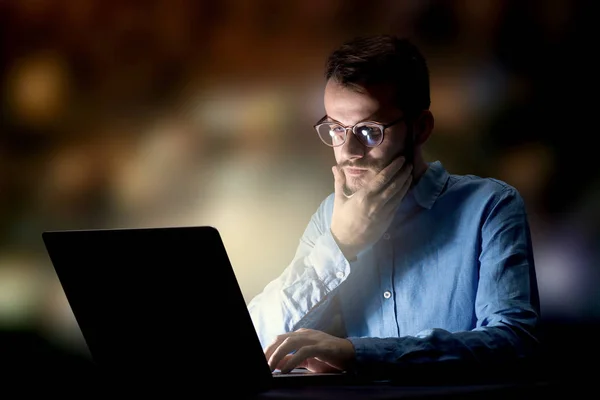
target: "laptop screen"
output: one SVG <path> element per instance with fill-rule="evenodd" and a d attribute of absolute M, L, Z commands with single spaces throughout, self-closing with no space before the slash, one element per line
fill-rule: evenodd
<path fill-rule="evenodd" d="M 43 233 L 43 239 L 49 256 L 95 363 L 104 370 L 130 375 L 132 370 L 159 375 L 166 373 L 198 375 L 194 382 L 221 379 L 223 371 L 234 371 L 236 366 L 243 365 L 250 385 L 247 390 L 255 393 L 269 386 L 272 377 L 251 320 L 242 294 L 219 233 L 214 227 L 190 227 L 54 231 Z"/>

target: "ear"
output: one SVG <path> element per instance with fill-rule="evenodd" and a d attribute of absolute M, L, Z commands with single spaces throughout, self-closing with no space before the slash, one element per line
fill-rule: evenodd
<path fill-rule="evenodd" d="M 429 138 L 433 130 L 434 126 L 434 119 L 433 115 L 430 110 L 423 110 L 417 117 L 414 122 L 415 142 L 415 146 L 420 146 L 424 144 Z"/>

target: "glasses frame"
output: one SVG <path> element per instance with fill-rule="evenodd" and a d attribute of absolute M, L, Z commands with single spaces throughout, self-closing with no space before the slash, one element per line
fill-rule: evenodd
<path fill-rule="evenodd" d="M 374 148 L 380 145 L 384 140 L 385 134 L 385 130 L 390 127 L 404 120 L 405 118 L 405 114 L 389 123 L 385 124 L 378 121 L 361 121 L 351 126 L 347 126 L 338 121 L 331 118 L 326 115 L 322 118 L 315 124 L 313 126 L 320 140 L 326 145 L 330 147 L 338 147 L 343 145 L 347 142 L 348 138 L 348 130 L 350 129 L 360 143 L 366 147 Z M 326 142 L 320 135 L 318 130 L 320 126 L 332 123 L 336 124 L 345 129 L 344 140 L 339 144 L 333 145 Z M 359 137 L 356 131 L 358 125 L 363 125 L 366 124 L 374 125 L 379 127 L 382 133 L 381 140 L 377 144 L 373 145 L 368 145 L 363 142 Z M 330 120 L 330 122 L 325 122 L 326 118 Z"/>

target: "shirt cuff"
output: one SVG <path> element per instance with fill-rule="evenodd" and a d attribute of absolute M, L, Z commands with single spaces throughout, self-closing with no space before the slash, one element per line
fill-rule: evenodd
<path fill-rule="evenodd" d="M 355 353 L 355 361 L 352 370 L 353 373 L 359 376 L 366 376 L 370 375 L 381 376 L 388 374 L 390 371 L 383 370 L 391 364 L 398 366 L 400 365 L 397 359 L 398 354 L 404 353 L 403 347 L 404 341 L 400 338 L 396 338 L 389 340 L 376 338 L 362 337 L 347 337 L 354 347 Z"/>
<path fill-rule="evenodd" d="M 330 231 L 327 231 L 317 239 L 313 250 L 310 257 L 310 262 L 319 278 L 328 291 L 335 289 L 338 285 L 344 281 L 350 272 L 350 263 L 345 257 L 337 244 Z"/>

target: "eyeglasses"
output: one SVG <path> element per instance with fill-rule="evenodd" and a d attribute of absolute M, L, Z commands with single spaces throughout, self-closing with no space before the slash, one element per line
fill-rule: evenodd
<path fill-rule="evenodd" d="M 346 126 L 330 118 L 329 121 L 325 122 L 329 117 L 325 116 L 314 125 L 314 128 L 318 134 L 320 139 L 327 145 L 331 147 L 335 147 L 343 145 L 347 139 L 347 132 L 350 128 L 356 137 L 363 145 L 370 147 L 374 147 L 378 146 L 383 142 L 385 129 L 402 121 L 405 117 L 403 116 L 387 124 L 383 124 L 375 121 L 366 121 L 360 122 L 352 126 Z"/>

